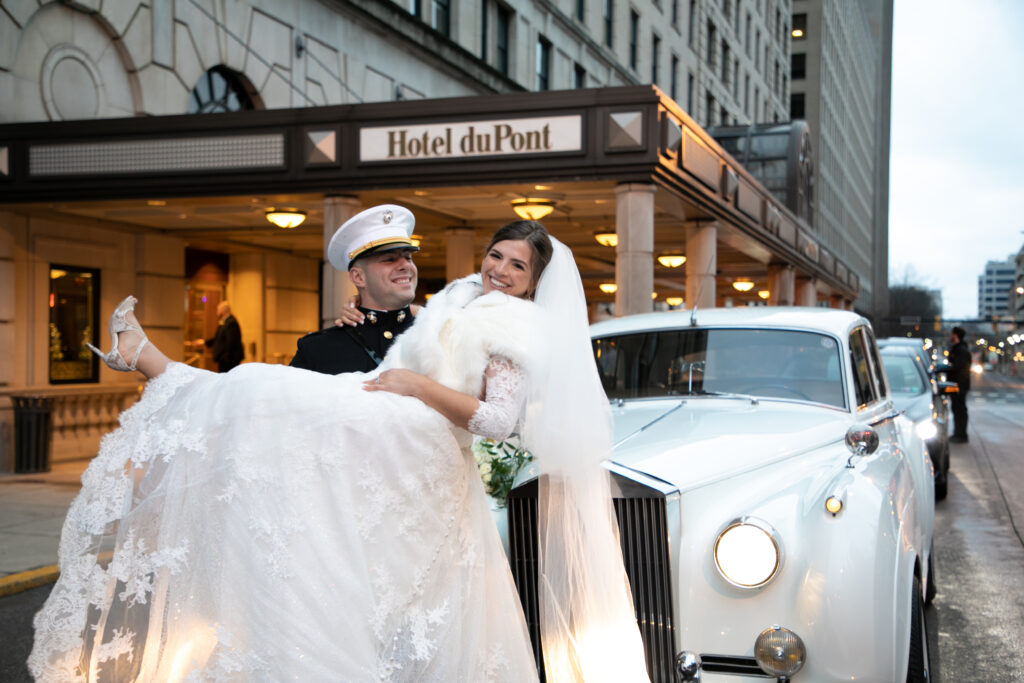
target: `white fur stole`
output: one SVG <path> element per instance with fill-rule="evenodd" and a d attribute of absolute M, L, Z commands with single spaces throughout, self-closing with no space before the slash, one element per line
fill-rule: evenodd
<path fill-rule="evenodd" d="M 484 374 L 490 357 L 499 356 L 510 359 L 526 371 L 530 339 L 536 324 L 536 308 L 532 302 L 497 292 L 483 295 L 480 276 L 476 274 L 451 282 L 445 289 L 431 297 L 410 328 L 396 339 L 380 368 L 405 368 L 421 373 L 449 387 L 473 396 L 480 395 Z"/>

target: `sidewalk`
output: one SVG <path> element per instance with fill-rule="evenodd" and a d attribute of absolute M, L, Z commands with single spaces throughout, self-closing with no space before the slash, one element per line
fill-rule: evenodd
<path fill-rule="evenodd" d="M 58 574 L 56 563 L 61 530 L 69 505 L 80 489 L 80 477 L 90 460 L 85 459 L 53 464 L 50 472 L 33 474 L 0 474 L 0 597 L 55 581 Z"/>

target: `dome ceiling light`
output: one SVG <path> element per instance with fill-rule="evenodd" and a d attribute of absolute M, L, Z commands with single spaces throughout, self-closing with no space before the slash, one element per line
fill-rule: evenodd
<path fill-rule="evenodd" d="M 515 213 L 523 220 L 541 220 L 553 212 L 556 204 L 553 200 L 539 198 L 527 197 L 512 200 L 511 205 Z"/>
<path fill-rule="evenodd" d="M 302 224 L 306 218 L 306 212 L 292 208 L 283 208 L 279 209 L 271 208 L 266 211 L 265 216 L 267 220 L 276 226 L 283 229 L 290 229 L 295 228 Z"/>
<path fill-rule="evenodd" d="M 594 237 L 597 242 L 603 246 L 608 247 L 616 247 L 618 243 L 617 233 L 613 231 L 604 230 L 600 230 L 594 233 Z"/>
<path fill-rule="evenodd" d="M 754 288 L 754 284 L 751 280 L 739 279 L 732 283 L 733 288 L 741 292 L 747 292 Z"/>
<path fill-rule="evenodd" d="M 662 254 L 657 257 L 658 262 L 665 267 L 676 268 L 682 265 L 686 262 L 686 256 L 675 254 Z"/>

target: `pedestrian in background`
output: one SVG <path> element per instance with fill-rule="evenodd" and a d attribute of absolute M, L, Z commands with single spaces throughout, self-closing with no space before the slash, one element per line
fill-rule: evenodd
<path fill-rule="evenodd" d="M 951 403 L 954 425 L 954 433 L 950 438 L 950 442 L 963 443 L 968 441 L 967 429 L 968 419 L 968 413 L 966 403 L 967 394 L 970 388 L 970 380 L 972 357 L 966 342 L 966 332 L 964 328 L 957 326 L 952 328 L 950 338 L 950 347 L 948 353 L 948 360 L 951 366 L 947 373 L 947 378 L 958 385 L 959 391 L 951 395 Z"/>
<path fill-rule="evenodd" d="M 202 340 L 207 348 L 212 348 L 213 359 L 218 364 L 218 372 L 224 373 L 229 371 L 240 364 L 244 358 L 244 350 L 239 323 L 232 314 L 229 302 L 223 301 L 217 305 L 218 326 L 214 337 Z"/>

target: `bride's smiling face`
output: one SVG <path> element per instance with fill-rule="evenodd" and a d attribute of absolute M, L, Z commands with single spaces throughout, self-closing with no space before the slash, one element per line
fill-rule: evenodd
<path fill-rule="evenodd" d="M 523 298 L 531 291 L 533 282 L 533 255 L 531 247 L 525 240 L 504 240 L 494 244 L 484 256 L 481 271 L 484 294 L 499 291 L 510 295 Z"/>

